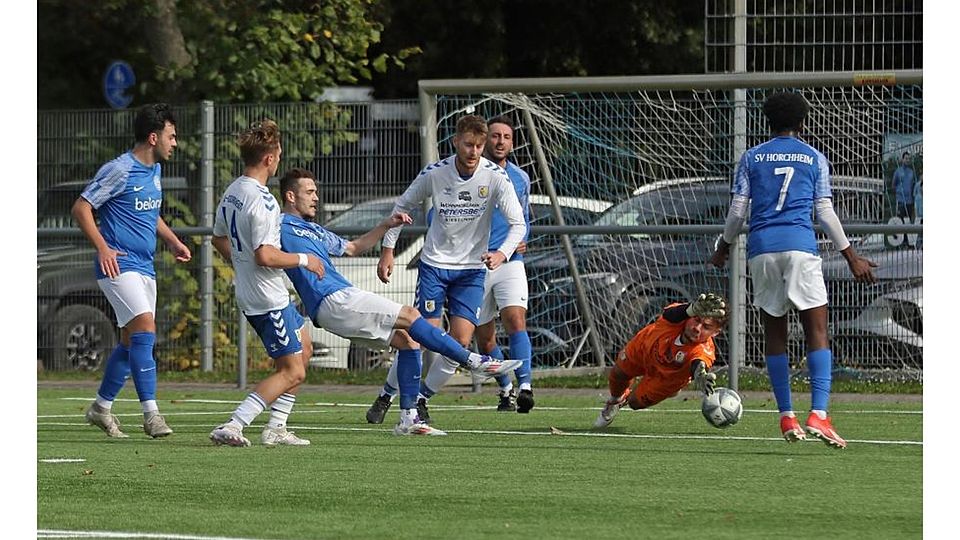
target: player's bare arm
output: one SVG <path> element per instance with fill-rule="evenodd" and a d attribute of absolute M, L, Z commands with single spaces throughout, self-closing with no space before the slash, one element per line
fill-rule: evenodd
<path fill-rule="evenodd" d="M 390 229 L 394 227 L 406 224 L 412 224 L 413 221 L 409 214 L 402 212 L 395 212 L 384 220 L 374 228 L 358 238 L 347 243 L 345 249 L 345 254 L 349 256 L 354 256 L 367 251 L 373 247 L 386 233 Z"/>
<path fill-rule="evenodd" d="M 177 262 L 186 262 L 191 261 L 192 255 L 188 247 L 182 243 L 175 233 L 171 230 L 162 217 L 158 217 L 157 224 L 157 233 L 174 255 Z"/>
<path fill-rule="evenodd" d="M 258 265 L 273 268 L 285 269 L 298 267 L 304 267 L 308 270 L 315 273 L 318 277 L 322 278 L 325 271 L 321 260 L 314 255 L 298 253 L 285 253 L 275 246 L 268 244 L 262 244 L 254 251 L 254 260 Z"/>
<path fill-rule="evenodd" d="M 211 243 L 220 255 L 224 258 L 226 262 L 232 264 L 231 251 L 231 244 L 229 238 L 225 236 L 212 236 Z"/>
<path fill-rule="evenodd" d="M 876 263 L 858 255 L 855 251 L 852 246 L 848 246 L 847 248 L 841 251 L 856 281 L 870 283 L 874 283 L 876 279 L 873 273 L 872 269 L 878 267 Z"/>
<path fill-rule="evenodd" d="M 92 205 L 85 198 L 79 197 L 73 205 L 71 212 L 80 229 L 97 250 L 98 256 L 98 263 L 102 272 L 110 278 L 116 278 L 120 273 L 117 257 L 126 255 L 126 253 L 115 250 L 108 245 L 97 227 Z"/>
<path fill-rule="evenodd" d="M 381 253 L 377 268 L 377 275 L 381 282 L 385 283 L 389 283 L 393 268 L 394 260 L 394 248 L 390 247 L 383 247 Z"/>

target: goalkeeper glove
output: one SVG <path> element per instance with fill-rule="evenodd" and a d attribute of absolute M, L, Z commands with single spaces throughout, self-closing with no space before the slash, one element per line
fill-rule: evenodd
<path fill-rule="evenodd" d="M 716 374 L 707 371 L 705 363 L 698 360 L 694 370 L 693 380 L 697 389 L 706 396 L 711 395 L 714 391 L 716 380 Z"/>
<path fill-rule="evenodd" d="M 692 317 L 711 318 L 724 319 L 727 313 L 727 308 L 726 303 L 722 296 L 714 293 L 702 294 L 693 302 L 688 306 L 687 311 L 688 316 Z"/>

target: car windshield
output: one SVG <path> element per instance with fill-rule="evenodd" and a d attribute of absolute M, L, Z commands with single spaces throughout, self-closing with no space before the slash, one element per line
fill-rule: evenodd
<path fill-rule="evenodd" d="M 726 184 L 719 182 L 692 182 L 688 184 L 673 185 L 639 194 L 616 205 L 605 212 L 593 223 L 598 226 L 678 225 L 692 225 L 723 224 L 728 208 L 729 195 Z M 626 235 L 584 235 L 578 238 L 578 243 L 589 245 L 611 241 L 622 241 L 624 237 L 638 241 L 649 240 L 652 235 L 644 233 Z M 656 235 L 661 238 L 666 238 L 671 235 Z"/>

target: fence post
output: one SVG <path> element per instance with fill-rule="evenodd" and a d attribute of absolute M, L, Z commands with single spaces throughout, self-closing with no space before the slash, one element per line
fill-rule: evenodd
<path fill-rule="evenodd" d="M 200 332 L 201 362 L 202 370 L 208 372 L 213 370 L 213 321 L 214 284 L 213 249 L 210 236 L 202 236 L 200 248 L 201 281 L 200 285 L 201 307 L 201 325 Z M 201 104 L 201 157 L 200 220 L 202 226 L 212 228 L 214 223 L 214 105 L 213 101 L 203 100 Z"/>

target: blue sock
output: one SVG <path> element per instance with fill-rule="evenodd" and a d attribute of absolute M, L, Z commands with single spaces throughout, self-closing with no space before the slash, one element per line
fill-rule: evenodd
<path fill-rule="evenodd" d="M 421 386 L 420 382 L 421 376 L 421 353 L 419 349 L 398 350 L 397 359 L 397 374 L 400 397 L 400 405 L 401 409 L 415 409 L 419 390 Z"/>
<path fill-rule="evenodd" d="M 141 332 L 130 335 L 129 360 L 130 368 L 138 396 L 141 402 L 155 399 L 157 379 L 156 365 L 153 355 L 153 350 L 156 338 L 155 333 Z"/>
<path fill-rule="evenodd" d="M 810 374 L 811 386 L 811 393 L 812 405 L 811 410 L 816 410 L 827 411 L 828 402 L 831 390 L 832 372 L 832 353 L 831 349 L 827 348 L 808 352 L 807 357 L 807 362 Z"/>
<path fill-rule="evenodd" d="M 779 412 L 792 411 L 789 369 L 789 362 L 786 354 L 766 356 L 766 364 L 769 378 L 777 404 Z"/>
<path fill-rule="evenodd" d="M 432 325 L 425 319 L 421 317 L 416 320 L 407 331 L 413 339 L 426 348 L 449 358 L 461 364 L 466 364 L 470 357 L 470 352 L 458 343 L 457 341 L 442 330 Z"/>
<path fill-rule="evenodd" d="M 529 336 L 525 329 L 510 335 L 509 339 L 511 358 L 523 361 L 522 365 L 514 371 L 519 384 L 530 384 L 532 380 L 531 366 L 532 346 Z"/>
<path fill-rule="evenodd" d="M 130 373 L 129 353 L 129 349 L 121 343 L 118 343 L 108 359 L 102 381 L 98 391 L 98 396 L 107 401 L 114 401 L 124 385 L 126 378 Z"/>
<path fill-rule="evenodd" d="M 500 389 L 504 389 L 511 384 L 509 374 L 504 373 L 495 376 L 495 379 Z M 498 345 L 495 345 L 493 349 L 486 354 L 494 359 L 504 360 L 505 358 L 501 349 Z"/>

